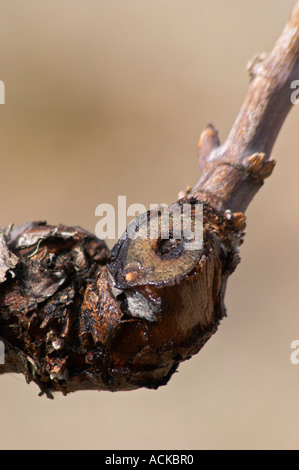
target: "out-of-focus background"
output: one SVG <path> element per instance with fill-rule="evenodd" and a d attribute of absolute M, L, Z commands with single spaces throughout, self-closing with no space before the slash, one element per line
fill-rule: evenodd
<path fill-rule="evenodd" d="M 197 164 L 196 143 L 205 123 L 214 122 L 223 141 L 231 127 L 248 87 L 246 64 L 256 53 L 270 51 L 295 4 L 295 0 L 125 0 L 26 0 L 2 0 L 0 7 L 0 79 L 5 82 L 6 104 L 0 106 L 0 145 L 1 151 L 0 224 L 4 226 L 42 219 L 54 224 L 80 225 L 94 233 L 96 224 L 95 207 L 103 202 L 117 206 L 118 195 L 126 195 L 128 205 L 137 202 L 145 205 L 175 201 L 180 190 L 195 184 L 200 175 Z M 242 262 L 229 282 L 226 298 L 228 314 L 217 333 L 197 356 L 182 364 L 168 385 L 155 391 L 141 390 L 130 392 L 79 392 L 67 397 L 57 395 L 54 401 L 39 396 L 36 384 L 27 385 L 21 375 L 0 376 L 0 449 L 295 449 L 299 447 L 299 366 L 290 364 L 291 342 L 299 338 L 299 298 L 298 141 L 299 105 L 288 117 L 273 151 L 277 164 L 274 173 L 253 201 L 248 211 L 247 237 L 241 250 Z"/>

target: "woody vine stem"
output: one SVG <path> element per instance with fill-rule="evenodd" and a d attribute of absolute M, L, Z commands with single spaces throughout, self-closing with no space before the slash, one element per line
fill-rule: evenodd
<path fill-rule="evenodd" d="M 5 364 L 0 365 L 0 373 L 13 372 L 24 373 L 28 382 L 33 381 L 39 385 L 41 392 L 52 398 L 54 392 L 68 393 L 85 389 L 118 391 L 135 389 L 140 387 L 155 388 L 166 384 L 181 362 L 196 354 L 216 331 L 225 314 L 224 299 L 227 280 L 240 261 L 239 249 L 244 237 L 246 208 L 275 166 L 270 154 L 281 127 L 291 107 L 291 82 L 299 78 L 299 1 L 272 51 L 268 56 L 257 56 L 249 66 L 250 86 L 238 116 L 225 142 L 221 146 L 215 128 L 210 124 L 203 130 L 198 143 L 199 164 L 202 171 L 201 178 L 194 188 L 181 196 L 177 205 L 189 204 L 193 215 L 196 203 L 203 204 L 204 239 L 202 249 L 186 252 L 184 239 L 155 240 L 138 238 L 139 225 L 134 236 L 121 238 L 110 253 L 104 242 L 79 227 L 51 226 L 42 221 L 29 223 L 17 228 L 9 227 L 0 231 L 0 339 L 5 343 Z"/>

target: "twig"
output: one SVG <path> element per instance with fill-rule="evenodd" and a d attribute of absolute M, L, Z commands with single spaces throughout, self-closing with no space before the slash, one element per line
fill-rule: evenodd
<path fill-rule="evenodd" d="M 203 171 L 202 177 L 196 186 L 195 190 L 203 190 L 217 196 L 219 200 L 218 207 L 222 209 L 229 208 L 234 211 L 245 211 L 248 205 L 260 187 L 265 177 L 270 175 L 274 166 L 274 162 L 269 160 L 271 152 L 280 129 L 292 105 L 290 97 L 292 81 L 299 78 L 299 4 L 297 3 L 290 18 L 272 51 L 267 58 L 257 56 L 249 68 L 252 81 L 238 116 L 223 146 L 217 147 L 217 138 L 213 127 L 209 126 L 204 130 L 199 143 L 200 164 Z"/>

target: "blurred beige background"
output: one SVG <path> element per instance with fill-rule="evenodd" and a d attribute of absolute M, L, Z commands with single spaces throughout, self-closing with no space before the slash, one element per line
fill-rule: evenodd
<path fill-rule="evenodd" d="M 102 202 L 116 204 L 118 195 L 126 195 L 128 204 L 172 203 L 186 185 L 194 185 L 199 177 L 196 146 L 200 131 L 207 122 L 213 122 L 224 140 L 236 116 L 248 86 L 246 62 L 258 52 L 270 51 L 294 5 L 295 0 L 106 0 L 2 0 L 0 7 L 0 78 L 6 85 L 6 104 L 0 106 L 1 183 L 0 188 L 0 225 L 43 219 L 49 222 L 80 225 L 93 232 L 96 224 L 95 207 Z M 298 130 L 299 106 L 289 114 L 272 154 L 278 163 L 274 173 L 248 209 L 247 237 L 241 251 L 242 261 L 229 283 L 226 298 L 228 314 L 217 333 L 197 356 L 182 364 L 168 385 L 156 391 L 142 390 L 118 393 L 98 392 L 80 392 L 68 397 L 58 396 L 53 401 L 40 397 L 36 384 L 27 385 L 23 377 L 15 375 L 0 377 L 0 449 L 299 449 L 299 367 L 290 363 L 290 342 L 299 338 L 299 255 L 297 245 L 299 234 L 298 208 L 299 190 Z"/>

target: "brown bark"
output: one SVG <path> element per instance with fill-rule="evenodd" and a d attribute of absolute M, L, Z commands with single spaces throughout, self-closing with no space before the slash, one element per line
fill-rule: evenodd
<path fill-rule="evenodd" d="M 198 144 L 199 159 L 202 175 L 197 185 L 178 200 L 179 206 L 190 204 L 193 217 L 196 204 L 203 203 L 204 239 L 202 249 L 186 250 L 186 239 L 152 240 L 138 238 L 143 224 L 136 225 L 133 237 L 122 237 L 110 254 L 104 242 L 79 227 L 50 226 L 43 222 L 28 223 L 14 230 L 10 228 L 0 232 L 0 337 L 6 344 L 6 363 L 0 367 L 0 372 L 19 372 L 25 374 L 28 382 L 34 380 L 50 398 L 55 391 L 69 392 L 86 389 L 105 390 L 129 390 L 141 387 L 156 388 L 167 383 L 181 361 L 185 360 L 197 353 L 216 330 L 225 313 L 224 298 L 227 279 L 235 269 L 240 259 L 238 250 L 244 235 L 246 207 L 275 167 L 270 154 L 280 129 L 291 106 L 291 82 L 299 76 L 299 6 L 298 2 L 280 38 L 267 58 L 259 58 L 250 66 L 251 83 L 243 105 L 226 141 L 220 146 L 215 128 L 209 124 L 203 131 Z M 178 223 L 172 218 L 172 236 Z"/>

